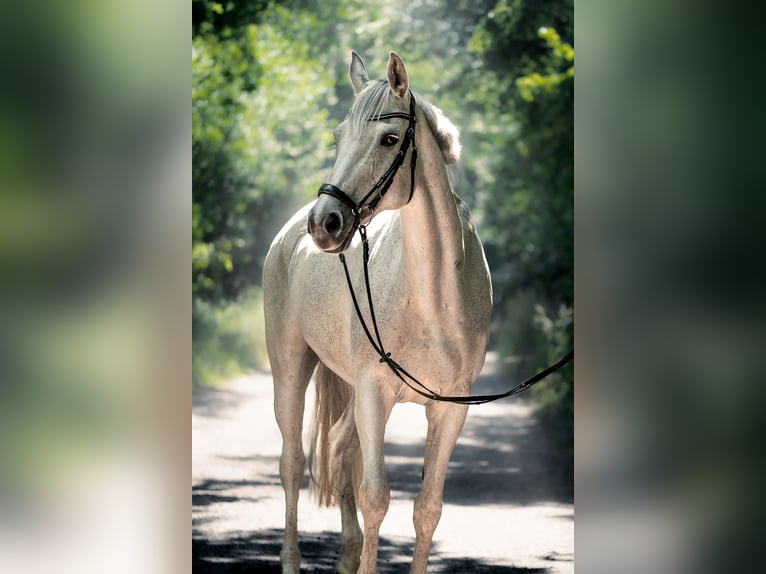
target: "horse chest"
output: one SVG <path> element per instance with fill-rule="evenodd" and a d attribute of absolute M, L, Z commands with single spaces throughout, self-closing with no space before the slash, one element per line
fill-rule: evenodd
<path fill-rule="evenodd" d="M 378 316 L 379 329 L 386 351 L 391 353 L 392 357 L 406 369 L 423 380 L 429 380 L 437 387 L 446 389 L 455 384 L 462 385 L 471 380 L 476 369 L 483 361 L 483 341 L 476 337 L 463 317 L 450 308 L 444 307 L 426 312 L 411 301 L 396 308 L 384 319 Z M 359 345 L 369 344 L 360 328 L 355 331 L 355 339 Z"/>

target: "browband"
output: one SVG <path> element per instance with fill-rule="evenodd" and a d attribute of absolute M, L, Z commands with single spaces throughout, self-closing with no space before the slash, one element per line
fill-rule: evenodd
<path fill-rule="evenodd" d="M 350 207 L 355 219 L 355 229 L 368 213 L 372 214 L 377 206 L 389 189 L 398 170 L 404 162 L 407 151 L 412 145 L 411 164 L 411 189 L 407 204 L 411 200 L 414 190 L 414 179 L 417 157 L 417 151 L 415 141 L 415 125 L 416 121 L 414 96 L 410 90 L 410 113 L 394 112 L 379 115 L 367 118 L 367 121 L 377 121 L 397 117 L 407 119 L 409 123 L 399 150 L 392 163 L 368 193 L 357 203 L 345 192 L 337 186 L 327 183 L 322 184 L 318 191 L 318 195 L 327 194 Z"/>

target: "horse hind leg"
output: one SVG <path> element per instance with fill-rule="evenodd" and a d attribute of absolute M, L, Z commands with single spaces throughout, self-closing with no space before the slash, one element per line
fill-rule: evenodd
<path fill-rule="evenodd" d="M 353 402 L 350 402 L 344 413 L 330 432 L 330 454 L 333 471 L 338 478 L 339 503 L 342 523 L 341 542 L 342 557 L 336 566 L 336 573 L 341 574 L 355 574 L 360 564 L 360 558 L 363 542 L 363 537 L 357 516 L 356 495 L 358 488 L 358 481 L 361 475 L 361 457 L 359 449 L 359 441 L 353 415 Z"/>
<path fill-rule="evenodd" d="M 300 554 L 298 545 L 297 512 L 299 494 L 305 471 L 305 458 L 302 441 L 303 416 L 305 404 L 305 392 L 317 361 L 316 355 L 306 346 L 303 352 L 286 357 L 272 356 L 271 361 L 274 384 L 274 407 L 276 418 L 283 440 L 282 451 L 280 459 L 280 477 L 285 496 L 285 527 L 283 544 L 280 555 L 283 574 L 298 574 L 300 570 Z"/>
<path fill-rule="evenodd" d="M 464 405 L 441 403 L 432 403 L 426 407 L 428 422 L 428 432 L 424 460 L 424 474 L 422 486 L 414 504 L 413 520 L 416 533 L 416 542 L 410 574 L 425 574 L 434 532 L 441 518 L 443 489 L 448 463 L 466 417 L 468 407 Z"/>
<path fill-rule="evenodd" d="M 312 461 L 312 474 L 320 504 L 330 505 L 336 502 L 340 505 L 342 526 L 341 539 L 342 556 L 335 568 L 338 574 L 355 574 L 359 566 L 362 543 L 362 533 L 357 516 L 355 492 L 358 486 L 356 482 L 361 473 L 361 462 L 358 437 L 353 416 L 353 392 L 350 386 L 320 363 L 316 374 L 317 394 L 317 409 L 314 420 L 314 437 L 311 455 Z M 342 413 L 337 417 L 339 409 L 343 408 Z"/>

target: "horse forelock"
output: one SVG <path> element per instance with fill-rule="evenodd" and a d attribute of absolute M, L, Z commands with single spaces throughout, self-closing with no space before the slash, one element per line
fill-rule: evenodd
<path fill-rule="evenodd" d="M 369 124 L 368 118 L 375 117 L 385 112 L 386 105 L 394 99 L 386 80 L 376 80 L 368 83 L 366 87 L 355 97 L 350 114 L 349 119 L 353 134 L 359 135 Z"/>
<path fill-rule="evenodd" d="M 349 122 L 353 133 L 358 135 L 369 126 L 368 119 L 393 110 L 387 109 L 395 99 L 386 79 L 372 81 L 355 97 L 349 116 Z M 411 92 L 417 106 L 424 114 L 431 130 L 438 142 L 447 164 L 453 163 L 459 159 L 461 151 L 461 145 L 459 141 L 459 132 L 449 119 L 444 115 L 440 109 L 427 102 L 419 95 Z"/>

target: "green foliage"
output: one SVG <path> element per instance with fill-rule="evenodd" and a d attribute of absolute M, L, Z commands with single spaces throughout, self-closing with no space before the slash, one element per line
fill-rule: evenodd
<path fill-rule="evenodd" d="M 573 364 L 569 363 L 551 376 L 546 382 L 539 384 L 532 389 L 533 396 L 538 399 L 541 405 L 538 415 L 543 425 L 548 429 L 550 440 L 562 454 L 572 457 L 574 448 L 574 403 Z M 563 304 L 559 308 L 555 316 L 550 317 L 542 305 L 536 305 L 534 322 L 543 334 L 546 342 L 546 363 L 551 364 L 562 357 L 573 348 L 574 339 L 573 324 L 573 309 Z"/>
<path fill-rule="evenodd" d="M 320 183 L 321 169 L 331 157 L 327 145 L 330 130 L 325 109 L 334 103 L 334 79 L 324 63 L 311 55 L 312 46 L 307 30 L 317 29 L 318 21 L 312 14 L 290 12 L 280 6 L 274 6 L 258 15 L 258 22 L 241 17 L 219 20 L 229 10 L 218 3 L 204 3 L 208 12 L 216 18 L 198 24 L 199 32 L 193 39 L 192 63 L 193 199 L 193 235 L 192 258 L 194 295 L 205 300 L 221 303 L 235 298 L 249 286 L 259 284 L 266 249 L 282 221 L 301 204 Z M 238 27 L 214 28 L 218 22 L 237 22 Z"/>
<path fill-rule="evenodd" d="M 471 74 L 474 89 L 468 91 L 467 101 L 481 111 L 483 132 L 475 131 L 475 145 L 486 159 L 478 175 L 479 203 L 484 241 L 493 275 L 499 324 L 496 330 L 499 351 L 516 356 L 514 376 L 526 376 L 561 357 L 573 347 L 574 253 L 573 228 L 574 153 L 573 140 L 574 65 L 573 30 L 573 3 L 569 0 L 501 0 L 489 11 L 476 28 L 467 48 L 483 62 Z M 573 440 L 573 368 L 569 366 L 535 387 L 533 395 L 541 402 L 540 418 L 560 453 L 571 457 Z M 550 319 L 545 309 L 558 309 L 558 314 Z"/>
<path fill-rule="evenodd" d="M 483 190 L 480 207 L 484 215 L 483 230 L 494 274 L 502 279 L 495 292 L 501 301 L 519 289 L 531 288 L 541 293 L 541 301 L 573 303 L 573 65 L 571 2 L 542 1 L 533 3 L 513 0 L 498 3 L 476 30 L 469 46 L 472 51 L 479 53 L 492 73 L 488 75 L 482 70 L 474 75 L 485 77 L 470 94 L 470 98 L 482 111 L 487 125 L 496 126 L 486 136 L 477 135 L 479 146 L 491 160 L 488 169 L 494 177 Z"/>
<path fill-rule="evenodd" d="M 196 384 L 210 384 L 248 368 L 264 364 L 264 345 L 260 337 L 263 327 L 254 310 L 251 288 L 260 284 L 264 257 L 273 236 L 290 214 L 309 197 L 321 182 L 322 170 L 331 159 L 330 136 L 327 109 L 335 103 L 334 78 L 329 65 L 313 53 L 312 32 L 326 26 L 314 14 L 271 3 L 193 2 L 192 79 L 193 230 L 192 235 L 192 274 L 194 338 L 194 379 Z"/>
<path fill-rule="evenodd" d="M 569 66 L 565 71 L 557 72 L 552 70 L 545 75 L 535 72 L 517 79 L 516 84 L 522 99 L 531 103 L 541 91 L 551 95 L 565 80 L 574 78 L 574 66 Z M 568 44 L 562 43 L 558 34 L 554 29 L 542 27 L 537 34 L 547 41 L 551 49 L 551 64 L 557 68 L 564 62 L 572 62 L 574 58 L 574 49 Z"/>
<path fill-rule="evenodd" d="M 253 289 L 243 302 L 214 305 L 196 297 L 193 302 L 193 381 L 194 385 L 215 386 L 250 370 L 265 367 L 269 364 L 266 352 L 261 290 Z"/>

